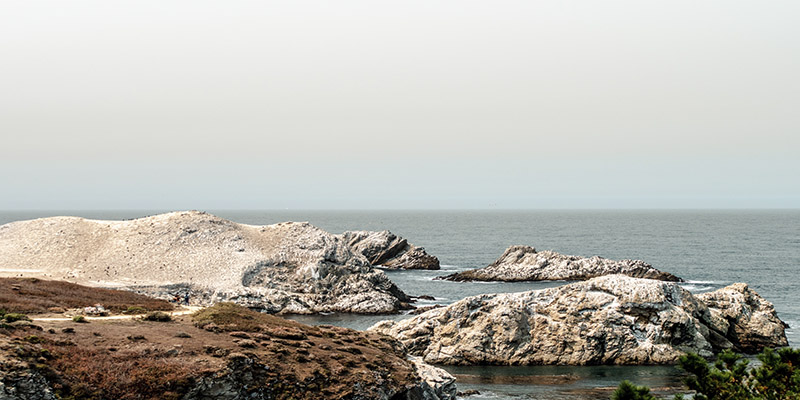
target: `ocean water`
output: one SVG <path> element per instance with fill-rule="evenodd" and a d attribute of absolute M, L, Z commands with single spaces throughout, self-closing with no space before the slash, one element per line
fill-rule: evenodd
<path fill-rule="evenodd" d="M 686 279 L 685 289 L 698 293 L 717 289 L 735 282 L 745 282 L 774 304 L 779 316 L 790 325 L 787 335 L 792 346 L 799 347 L 800 304 L 800 210 L 645 211 L 211 211 L 215 214 L 239 222 L 251 224 L 268 224 L 286 221 L 307 221 L 332 233 L 340 233 L 346 230 L 390 230 L 439 258 L 443 269 L 439 271 L 387 271 L 388 276 L 409 295 L 434 295 L 435 301 L 421 301 L 417 305 L 450 303 L 467 296 L 484 293 L 525 291 L 559 285 L 564 282 L 526 283 L 462 283 L 432 280 L 437 276 L 486 265 L 498 258 L 509 245 L 522 244 L 580 256 L 598 255 L 613 259 L 642 259 L 655 267 Z M 478 389 L 482 394 L 471 399 L 605 399 L 620 380 L 627 379 L 656 388 L 656 393 L 668 393 L 680 387 L 681 373 L 675 367 L 448 367 L 459 379 L 459 389 Z M 103 219 L 122 219 L 154 214 L 159 211 L 0 212 L 0 223 L 53 215 L 74 215 Z M 306 323 L 325 323 L 363 329 L 382 319 L 408 317 L 404 315 L 386 316 L 331 315 L 293 318 Z"/>

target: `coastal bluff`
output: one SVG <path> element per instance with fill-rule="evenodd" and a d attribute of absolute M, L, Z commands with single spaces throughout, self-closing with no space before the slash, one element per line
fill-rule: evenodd
<path fill-rule="evenodd" d="M 696 296 L 675 283 L 617 275 L 611 275 L 552 288 L 518 293 L 486 294 L 466 298 L 448 306 L 434 309 L 403 321 L 381 321 L 369 329 L 393 337 L 404 344 L 411 354 L 433 364 L 468 365 L 594 365 L 608 364 L 625 365 L 671 364 L 688 351 L 708 357 L 724 349 L 755 353 L 766 347 L 787 346 L 785 326 L 770 303 L 744 284 L 735 284 L 711 293 Z"/>
<path fill-rule="evenodd" d="M 683 282 L 681 278 L 654 268 L 649 264 L 639 260 L 612 260 L 597 256 L 589 257 L 583 257 L 561 254 L 550 250 L 539 251 L 529 246 L 511 246 L 495 261 L 486 267 L 469 270 L 440 277 L 438 279 L 454 281 L 496 281 L 507 282 L 566 280 L 570 281 L 585 280 L 604 275 L 621 274 L 637 278 L 653 279 L 674 282 Z"/>
<path fill-rule="evenodd" d="M 304 222 L 290 222 L 261 226 L 239 224 L 204 212 L 187 211 L 170 213 L 123 221 L 107 221 L 70 217 L 56 217 L 14 222 L 0 226 L 0 276 L 27 276 L 64 280 L 93 286 L 122 288 L 169 299 L 177 295 L 197 305 L 207 305 L 221 301 L 229 301 L 271 313 L 317 313 L 322 312 L 391 313 L 408 307 L 409 298 L 389 280 L 382 271 L 374 269 L 364 256 L 353 251 L 341 238 Z"/>

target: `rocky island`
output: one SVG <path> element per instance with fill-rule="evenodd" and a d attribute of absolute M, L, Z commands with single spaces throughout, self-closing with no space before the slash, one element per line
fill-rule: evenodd
<path fill-rule="evenodd" d="M 538 251 L 534 248 L 529 246 L 511 246 L 494 262 L 486 267 L 456 273 L 438 278 L 453 281 L 501 281 L 506 282 L 568 280 L 585 280 L 604 275 L 621 274 L 637 278 L 644 278 L 675 282 L 682 282 L 683 280 L 669 273 L 660 271 L 640 260 L 624 260 L 616 261 L 597 256 L 587 258 L 569 255 L 565 255 L 552 251 Z"/>
<path fill-rule="evenodd" d="M 428 363 L 459 365 L 589 365 L 606 364 L 635 365 L 675 363 L 678 357 L 690 351 L 707 357 L 725 348 L 754 353 L 765 347 L 786 346 L 785 324 L 779 319 L 772 305 L 744 284 L 737 284 L 703 295 L 695 296 L 676 283 L 618 275 L 610 275 L 547 289 L 518 293 L 480 295 L 466 298 L 446 307 L 434 309 L 403 321 L 381 321 L 369 329 L 392 336 L 402 342 L 412 355 L 420 356 Z"/>
<path fill-rule="evenodd" d="M 345 240 L 306 223 L 284 223 L 262 226 L 240 224 L 201 212 L 189 211 L 169 213 L 126 221 L 103 221 L 72 217 L 57 217 L 15 222 L 0 226 L 0 276 L 28 276 L 63 280 L 95 286 L 123 288 L 163 298 L 183 298 L 195 305 L 209 305 L 222 301 L 230 301 L 270 313 L 315 313 L 322 312 L 391 313 L 408 307 L 409 297 L 394 285 L 382 271 L 374 269 L 364 256 L 352 250 Z"/>
<path fill-rule="evenodd" d="M 363 255 L 374 266 L 379 266 L 389 269 L 414 269 L 437 270 L 441 268 L 437 257 L 427 254 L 424 248 L 412 245 L 405 239 L 397 236 L 388 231 L 387 230 L 377 232 L 363 231 L 345 231 L 341 236 L 344 240 L 354 251 Z"/>

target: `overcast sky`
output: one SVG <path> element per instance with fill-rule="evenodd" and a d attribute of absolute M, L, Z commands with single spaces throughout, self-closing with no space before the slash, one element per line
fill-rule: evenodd
<path fill-rule="evenodd" d="M 324 209 L 397 208 L 800 208 L 800 1 L 787 1 L 363 1 L 24 1 L 0 2 L 0 209 Z"/>

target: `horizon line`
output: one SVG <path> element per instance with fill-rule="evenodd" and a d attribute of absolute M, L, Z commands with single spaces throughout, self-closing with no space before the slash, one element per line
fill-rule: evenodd
<path fill-rule="evenodd" d="M 443 212 L 450 211 L 800 211 L 800 207 L 632 207 L 628 208 L 616 207 L 600 207 L 596 208 L 586 207 L 576 207 L 574 208 L 262 208 L 124 208 L 41 208 L 19 209 L 0 209 L 0 212 L 38 212 L 57 211 L 128 212 L 132 211 L 165 212 L 195 211 L 212 212 L 300 212 L 318 211 L 325 212 L 352 212 L 429 211 Z"/>

